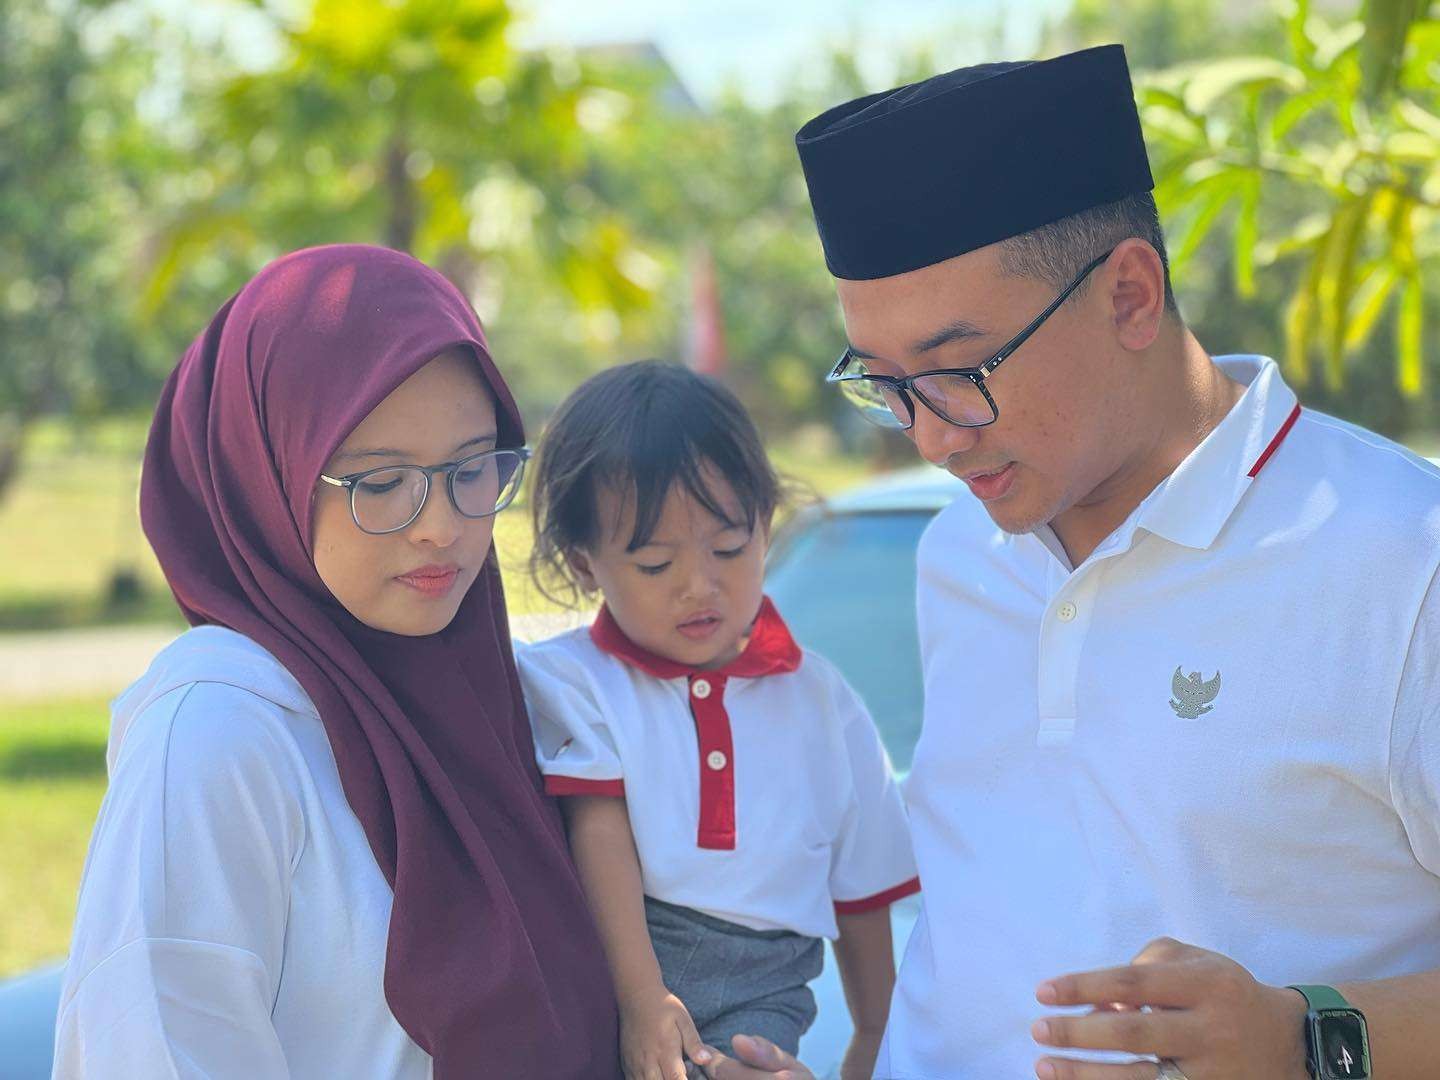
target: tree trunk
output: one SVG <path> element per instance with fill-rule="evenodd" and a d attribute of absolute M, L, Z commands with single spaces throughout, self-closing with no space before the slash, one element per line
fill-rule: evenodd
<path fill-rule="evenodd" d="M 473 302 L 479 281 L 479 268 L 471 251 L 458 244 L 450 247 L 440 256 L 437 267 L 444 276 L 454 284 L 467 298 Z"/>
<path fill-rule="evenodd" d="M 18 474 L 21 461 L 26 423 L 21 413 L 0 413 L 0 500 L 3 500 L 5 493 Z"/>
<path fill-rule="evenodd" d="M 389 208 L 386 226 L 385 244 L 390 248 L 409 253 L 412 249 L 416 224 L 415 192 L 407 170 L 409 152 L 403 137 L 397 134 L 391 141 L 386 151 L 385 176 Z"/>

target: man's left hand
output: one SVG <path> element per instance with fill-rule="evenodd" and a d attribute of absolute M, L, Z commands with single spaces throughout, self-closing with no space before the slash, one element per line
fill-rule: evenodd
<path fill-rule="evenodd" d="M 1039 986 L 1036 997 L 1040 1004 L 1059 1007 L 1092 1006 L 1095 1010 L 1088 1015 L 1046 1017 L 1036 1023 L 1032 1032 L 1037 1042 L 1048 1047 L 1106 1050 L 1173 1060 L 1190 1080 L 1308 1080 L 1304 1041 L 1305 998 L 1293 990 L 1260 984 L 1243 966 L 1219 954 L 1164 937 L 1146 946 L 1128 966 L 1057 977 Z M 1043 1080 L 1156 1080 L 1155 1063 L 1100 1064 L 1049 1055 L 1037 1062 L 1036 1075 Z"/>
<path fill-rule="evenodd" d="M 793 1057 L 765 1039 L 756 1036 L 736 1035 L 731 1041 L 736 1057 L 730 1058 L 709 1046 L 713 1055 L 710 1062 L 703 1067 L 708 1080 L 815 1080 L 813 1074 Z"/>

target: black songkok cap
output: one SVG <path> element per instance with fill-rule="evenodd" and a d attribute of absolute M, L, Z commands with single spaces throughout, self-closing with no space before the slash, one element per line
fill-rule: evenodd
<path fill-rule="evenodd" d="M 988 64 L 959 69 L 909 86 L 864 97 L 830 109 L 800 128 L 796 141 L 828 267 L 836 278 L 859 280 L 887 277 L 931 265 L 1086 210 L 1154 188 L 1122 45 L 1107 45 L 1040 62 Z"/>

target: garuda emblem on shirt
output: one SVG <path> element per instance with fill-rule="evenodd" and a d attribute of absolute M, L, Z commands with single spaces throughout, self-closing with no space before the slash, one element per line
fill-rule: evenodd
<path fill-rule="evenodd" d="M 1188 677 L 1182 674 L 1181 669 L 1178 665 L 1172 679 L 1173 698 L 1169 703 L 1179 717 L 1183 719 L 1196 719 L 1213 709 L 1212 703 L 1218 695 L 1221 685 L 1221 675 L 1218 669 L 1213 679 L 1203 681 L 1200 672 L 1191 672 Z"/>

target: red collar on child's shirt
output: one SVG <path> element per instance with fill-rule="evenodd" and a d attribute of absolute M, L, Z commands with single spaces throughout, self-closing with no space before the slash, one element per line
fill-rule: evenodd
<path fill-rule="evenodd" d="M 754 678 L 796 671 L 800 664 L 803 653 L 769 597 L 764 597 L 750 632 L 748 644 L 738 657 L 719 669 L 701 670 L 655 654 L 632 642 L 614 619 L 607 606 L 603 604 L 590 629 L 590 637 L 601 650 L 655 677 L 665 679 L 696 676 Z"/>

